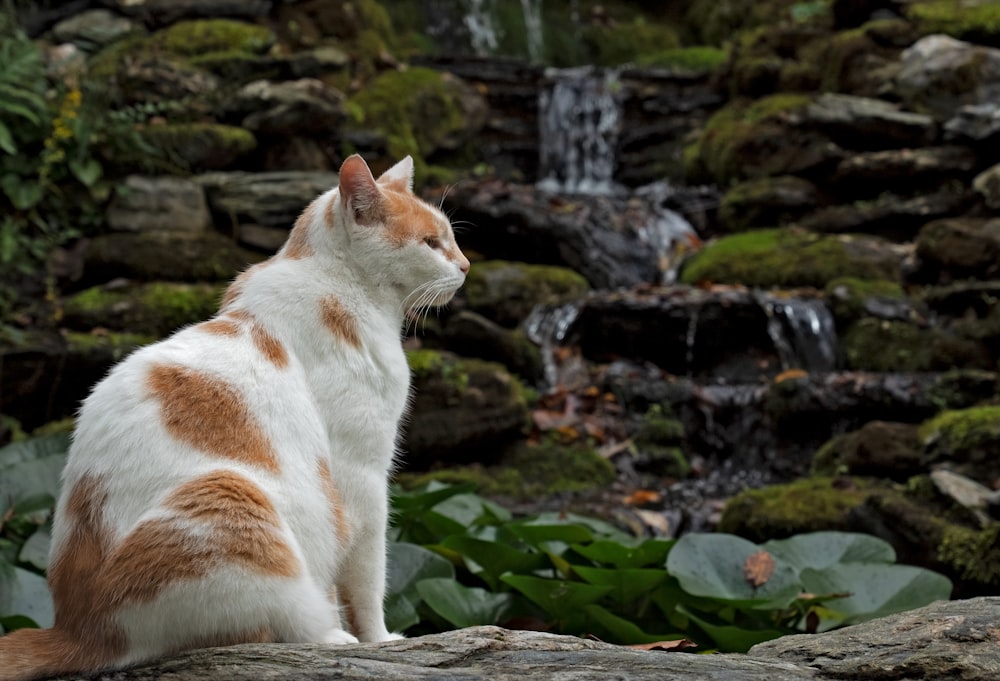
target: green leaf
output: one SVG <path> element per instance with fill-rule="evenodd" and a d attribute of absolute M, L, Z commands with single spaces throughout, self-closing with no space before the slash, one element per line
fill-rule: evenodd
<path fill-rule="evenodd" d="M 582 607 L 596 602 L 611 591 L 611 587 L 585 584 L 563 580 L 547 579 L 533 576 L 506 574 L 499 579 L 517 590 L 556 619 L 567 619 L 578 614 Z"/>
<path fill-rule="evenodd" d="M 597 568 L 582 566 L 573 566 L 573 571 L 589 584 L 611 587 L 609 595 L 621 609 L 625 610 L 641 598 L 648 595 L 669 577 L 664 569 L 629 569 Z"/>
<path fill-rule="evenodd" d="M 69 436 L 64 433 L 46 437 L 17 442 L 0 449 L 0 509 L 6 510 L 12 507 L 16 509 L 26 508 L 43 498 L 48 506 L 58 497 L 60 486 L 60 478 L 65 462 Z"/>
<path fill-rule="evenodd" d="M 465 587 L 453 579 L 444 578 L 422 579 L 416 587 L 425 604 L 455 627 L 462 628 L 473 626 L 496 624 L 504 614 L 509 606 L 511 599 L 510 593 L 492 593 L 480 588 Z"/>
<path fill-rule="evenodd" d="M 415 607 L 407 597 L 400 593 L 395 593 L 387 597 L 385 601 L 384 614 L 387 629 L 392 632 L 402 632 L 420 622 L 420 617 Z"/>
<path fill-rule="evenodd" d="M 386 582 L 388 594 L 402 594 L 419 603 L 419 595 L 416 589 L 417 582 L 425 579 L 439 577 L 454 578 L 454 569 L 452 564 L 437 554 L 423 547 L 407 543 L 393 542 L 388 545 L 387 572 Z"/>
<path fill-rule="evenodd" d="M 589 543 L 594 538 L 592 533 L 586 526 L 574 524 L 548 524 L 528 522 L 510 524 L 508 527 L 514 534 L 527 543 L 533 546 L 540 546 L 550 542 L 560 542 L 566 544 Z"/>
<path fill-rule="evenodd" d="M 30 618 L 22 615 L 11 615 L 9 616 L 0 617 L 0 632 L 9 632 L 24 628 L 38 628 L 38 624 Z"/>
<path fill-rule="evenodd" d="M 77 179 L 86 187 L 91 187 L 100 179 L 103 173 L 103 169 L 100 163 L 94 158 L 88 158 L 83 160 L 71 159 L 67 162 L 70 170 Z"/>
<path fill-rule="evenodd" d="M 35 180 L 23 180 L 18 174 L 9 173 L 0 178 L 0 187 L 18 210 L 26 210 L 37 204 L 41 200 L 42 194 L 41 185 Z"/>
<path fill-rule="evenodd" d="M 468 561 L 472 561 L 474 565 L 468 565 L 471 571 L 485 580 L 494 589 L 499 587 L 499 577 L 507 572 L 520 573 L 529 573 L 548 567 L 549 563 L 544 555 L 536 552 L 523 551 L 504 544 L 465 536 L 452 536 L 444 540 L 443 545 L 458 552 Z"/>
<path fill-rule="evenodd" d="M 896 559 L 895 551 L 890 544 L 876 537 L 866 534 L 830 531 L 824 531 L 798 535 L 785 539 L 768 541 L 761 546 L 774 557 L 779 558 L 800 570 L 806 568 L 822 569 L 838 563 L 872 563 L 893 564 Z"/>
<path fill-rule="evenodd" d="M 20 615 L 28 617 L 42 627 L 51 627 L 54 622 L 54 608 L 51 596 L 45 578 L 18 567 L 12 567 L 13 574 L 0 575 L 0 581 L 6 576 L 8 581 L 5 589 L 0 586 L 0 615 L 4 616 L 13 615 Z"/>
<path fill-rule="evenodd" d="M 647 539 L 636 546 L 632 546 L 615 541 L 605 540 L 599 540 L 587 545 L 576 544 L 571 548 L 577 553 L 595 562 L 609 564 L 615 567 L 624 568 L 663 567 L 668 553 L 676 542 L 675 540 Z"/>
<path fill-rule="evenodd" d="M 47 528 L 40 528 L 29 537 L 22 547 L 18 557 L 19 562 L 31 565 L 43 571 L 47 568 L 51 539 L 50 534 Z"/>
<path fill-rule="evenodd" d="M 16 154 L 17 148 L 12 135 L 8 127 L 0 120 L 0 149 L 11 155 Z"/>
<path fill-rule="evenodd" d="M 682 634 L 673 633 L 665 634 L 651 634 L 644 631 L 636 624 L 613 613 L 600 605 L 592 604 L 585 606 L 586 613 L 606 631 L 605 636 L 601 636 L 602 640 L 622 644 L 652 643 L 667 640 L 678 640 L 686 637 Z"/>
<path fill-rule="evenodd" d="M 419 510 L 429 510 L 444 500 L 456 495 L 473 491 L 475 487 L 471 484 L 448 486 L 433 481 L 422 490 L 403 492 L 395 490 L 392 499 L 392 507 L 402 514 Z"/>
<path fill-rule="evenodd" d="M 754 645 L 783 636 L 787 633 L 776 629 L 751 629 L 725 624 L 715 624 L 689 610 L 681 608 L 683 612 L 693 621 L 707 633 L 721 652 L 745 653 Z"/>
<path fill-rule="evenodd" d="M 758 546 L 742 538 L 732 535 L 719 533 L 715 534 L 690 534 L 683 537 L 674 545 L 667 559 L 667 570 L 679 580 L 681 587 L 690 594 L 724 600 L 757 608 L 784 608 L 794 601 L 801 589 L 796 569 L 775 556 L 775 570 L 767 582 L 758 587 L 752 586 L 744 577 L 743 567 L 746 559 L 760 550 Z"/>
<path fill-rule="evenodd" d="M 826 607 L 843 614 L 848 623 L 856 623 L 877 617 L 922 607 L 936 600 L 946 600 L 951 596 L 952 584 L 948 578 L 932 571 L 912 566 L 852 563 L 831 565 L 823 570 L 805 569 L 802 573 L 802 582 L 806 590 L 817 595 L 849 593 L 848 597 L 829 600 L 825 602 Z"/>

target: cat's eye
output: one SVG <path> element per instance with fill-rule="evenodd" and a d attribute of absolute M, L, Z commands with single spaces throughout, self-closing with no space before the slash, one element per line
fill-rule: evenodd
<path fill-rule="evenodd" d="M 434 237 L 424 237 L 424 243 L 434 250 L 440 247 L 440 242 L 438 238 Z"/>

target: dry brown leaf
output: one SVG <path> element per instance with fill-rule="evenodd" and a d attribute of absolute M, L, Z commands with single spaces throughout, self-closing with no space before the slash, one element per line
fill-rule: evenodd
<path fill-rule="evenodd" d="M 661 496 L 658 492 L 651 490 L 639 489 L 623 498 L 624 505 L 637 506 L 660 502 Z"/>
<path fill-rule="evenodd" d="M 807 377 L 808 373 L 801 369 L 789 369 L 778 374 L 772 381 L 776 384 L 789 380 Z"/>
<path fill-rule="evenodd" d="M 636 644 L 628 645 L 627 647 L 638 650 L 671 652 L 687 650 L 699 647 L 696 643 L 688 639 L 681 639 L 677 640 L 669 640 L 643 644 Z"/>
<path fill-rule="evenodd" d="M 762 586 L 771 578 L 775 569 L 775 562 L 772 556 L 766 550 L 761 550 L 749 556 L 744 563 L 743 568 L 744 577 L 749 584 L 755 588 Z"/>

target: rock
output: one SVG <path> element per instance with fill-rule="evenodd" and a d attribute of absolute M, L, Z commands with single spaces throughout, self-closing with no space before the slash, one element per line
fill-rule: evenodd
<path fill-rule="evenodd" d="M 994 486 L 1000 478 L 1000 464 L 992 454 L 1000 444 L 1000 406 L 988 405 L 954 410 L 946 410 L 921 425 L 920 434 L 924 444 L 927 463 L 943 464 L 958 473 L 990 487 Z"/>
<path fill-rule="evenodd" d="M 995 211 L 1000 210 L 1000 164 L 996 164 L 988 168 L 976 176 L 973 180 L 973 189 L 982 196 L 987 206 Z"/>
<path fill-rule="evenodd" d="M 826 300 L 834 316 L 839 330 L 845 329 L 852 323 L 863 317 L 873 317 L 879 319 L 911 320 L 925 315 L 918 305 L 908 298 L 899 282 L 883 281 L 869 281 L 847 277 L 835 279 L 829 282 L 825 289 Z"/>
<path fill-rule="evenodd" d="M 201 186 L 189 179 L 167 176 L 151 176 L 129 175 L 117 189 L 106 214 L 107 225 L 115 231 L 144 232 L 161 231 L 166 233 L 193 234 L 206 231 L 212 226 L 212 218 Z"/>
<path fill-rule="evenodd" d="M 115 88 L 126 104 L 161 103 L 168 107 L 179 101 L 189 102 L 188 109 L 193 112 L 208 106 L 201 101 L 218 90 L 220 82 L 216 76 L 203 70 L 189 66 L 180 61 L 159 57 L 143 58 L 137 57 L 122 62 L 115 78 Z"/>
<path fill-rule="evenodd" d="M 976 45 L 938 34 L 924 37 L 902 53 L 902 68 L 895 78 L 894 91 L 907 108 L 933 116 L 935 120 L 943 122 L 953 118 L 963 106 L 994 103 L 1000 96 L 1000 49 Z"/>
<path fill-rule="evenodd" d="M 284 57 L 277 57 L 276 62 L 291 79 L 316 78 L 335 72 L 341 71 L 350 65 L 350 55 L 343 50 L 334 46 L 326 45 L 310 49 L 298 50 L 291 54 Z"/>
<path fill-rule="evenodd" d="M 168 25 L 184 19 L 228 17 L 250 19 L 267 17 L 272 5 L 272 0 L 107 0 L 108 3 L 120 12 L 137 18 L 156 26 Z"/>
<path fill-rule="evenodd" d="M 983 597 L 957 601 L 939 602 L 914 610 L 893 615 L 817 636 L 793 635 L 756 645 L 748 652 L 751 658 L 806 666 L 816 674 L 816 679 L 859 679 L 882 680 L 907 678 L 916 679 L 962 679 L 966 681 L 990 681 L 1000 674 L 1000 660 L 995 623 L 1000 615 L 1000 599 Z"/>
<path fill-rule="evenodd" d="M 528 422 L 526 398 L 521 384 L 501 365 L 480 360 L 460 358 L 455 355 L 428 350 L 417 350 L 408 352 L 414 388 L 414 398 L 411 404 L 412 416 L 405 432 L 404 447 L 406 465 L 426 470 L 434 463 L 456 459 L 468 461 L 472 452 L 476 461 L 490 461 L 490 455 L 521 436 Z"/>
<path fill-rule="evenodd" d="M 471 268 L 462 292 L 471 310 L 480 314 L 503 326 L 514 327 L 524 321 L 536 305 L 557 303 L 567 299 L 583 296 L 590 289 L 586 279 L 575 271 L 562 267 L 493 260 L 478 263 Z"/>
<path fill-rule="evenodd" d="M 63 42 L 72 42 L 82 49 L 91 52 L 140 28 L 134 22 L 127 18 L 104 9 L 92 9 L 69 17 L 56 24 L 52 29 L 53 37 L 57 40 Z"/>
<path fill-rule="evenodd" d="M 855 199 L 868 199 L 886 192 L 912 194 L 916 192 L 937 190 L 948 181 L 966 179 L 977 168 L 977 156 L 969 147 L 953 145 L 898 149 L 851 154 L 838 164 L 830 179 L 838 194 Z"/>
<path fill-rule="evenodd" d="M 956 111 L 955 115 L 944 123 L 945 139 L 949 141 L 993 144 L 1000 136 L 1000 106 L 994 103 L 982 103 L 984 104 L 970 105 L 961 107 Z"/>
<path fill-rule="evenodd" d="M 800 112 L 802 125 L 808 128 L 815 128 L 844 148 L 862 150 L 879 150 L 897 147 L 917 147 L 932 144 L 937 135 L 937 129 L 933 119 L 929 116 L 902 110 L 897 106 L 883 100 L 836 93 L 824 93 Z"/>
<path fill-rule="evenodd" d="M 950 498 L 957 504 L 972 511 L 978 518 L 982 526 L 987 526 L 990 521 L 985 512 L 996 497 L 996 492 L 982 484 L 944 468 L 931 471 L 929 478 L 940 493 Z"/>
<path fill-rule="evenodd" d="M 158 232 L 116 233 L 97 236 L 90 240 L 85 253 L 83 283 L 92 285 L 118 278 L 136 279 L 142 281 L 226 281 L 234 277 L 247 266 L 262 259 L 260 256 L 240 248 L 230 239 L 213 231 L 183 236 Z"/>
<path fill-rule="evenodd" d="M 338 186 L 338 174 L 331 172 L 297 171 L 285 171 L 253 173 L 236 171 L 232 172 L 210 173 L 196 176 L 192 179 L 204 188 L 209 206 L 219 223 L 239 229 L 240 225 L 253 225 L 284 230 L 286 234 L 309 203 L 326 191 Z"/>
<path fill-rule="evenodd" d="M 1000 219 L 954 218 L 933 221 L 923 227 L 916 238 L 916 252 L 918 260 L 918 272 L 913 276 L 924 281 L 935 281 L 946 284 L 953 281 L 967 278 L 978 279 L 1000 279 Z"/>
<path fill-rule="evenodd" d="M 944 371 L 951 368 L 974 369 L 993 369 L 996 361 L 987 347 L 979 340 L 962 337 L 953 330 L 923 323 L 915 323 L 911 320 L 891 320 L 871 318 L 863 318 L 850 326 L 841 336 L 841 346 L 847 367 L 853 370 L 882 372 L 891 371 Z"/>
<path fill-rule="evenodd" d="M 954 217 L 964 214 L 974 200 L 972 193 L 959 186 L 947 185 L 936 191 L 910 196 L 884 193 L 869 201 L 856 201 L 827 206 L 805 216 L 798 221 L 799 226 L 810 231 L 825 233 L 861 233 L 870 234 L 895 242 L 911 242 L 922 227 L 932 220 Z M 869 182 L 880 187 L 880 182 Z"/>
<path fill-rule="evenodd" d="M 116 280 L 105 285 L 84 290 L 69 296 L 63 302 L 63 324 L 70 328 L 89 331 L 95 328 L 109 328 L 157 338 L 164 337 L 180 327 L 207 319 L 216 312 L 225 284 L 191 284 L 167 282 L 137 283 L 124 280 Z"/>
<path fill-rule="evenodd" d="M 139 134 L 144 142 L 155 148 L 155 154 L 185 168 L 196 171 L 219 170 L 227 168 L 256 148 L 257 142 L 253 134 L 243 128 L 212 123 L 169 123 L 158 125 L 146 125 L 139 130 Z"/>
<path fill-rule="evenodd" d="M 543 360 L 538 346 L 531 342 L 523 331 L 507 329 L 480 315 L 470 311 L 461 311 L 448 318 L 442 336 L 442 342 L 449 349 L 463 356 L 474 357 L 500 363 L 532 385 L 540 382 L 544 376 Z"/>
<path fill-rule="evenodd" d="M 779 176 L 748 181 L 733 186 L 724 195 L 719 208 L 719 219 L 728 231 L 743 231 L 756 227 L 770 227 L 791 222 L 815 209 L 820 200 L 819 191 L 812 182 L 793 176 Z"/>
<path fill-rule="evenodd" d="M 893 479 L 901 482 L 923 471 L 923 450 L 916 425 L 881 421 L 870 421 L 858 430 L 836 437 L 821 448 L 814 457 L 812 470 L 815 474 L 826 475 L 849 474 Z"/>
<path fill-rule="evenodd" d="M 227 112 L 241 119 L 243 127 L 258 133 L 285 137 L 305 133 L 320 133 L 330 136 L 335 136 L 339 127 L 347 118 L 344 95 L 314 78 L 304 78 L 293 81 L 274 82 L 265 80 L 254 81 L 242 87 L 227 105 Z"/>

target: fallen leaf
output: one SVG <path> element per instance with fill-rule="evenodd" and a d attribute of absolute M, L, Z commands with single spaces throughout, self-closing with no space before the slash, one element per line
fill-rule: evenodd
<path fill-rule="evenodd" d="M 670 640 L 660 641 L 652 643 L 627 645 L 627 647 L 638 650 L 671 652 L 687 650 L 698 647 L 698 644 L 688 639 L 680 639 L 676 640 Z"/>
<path fill-rule="evenodd" d="M 790 369 L 780 373 L 774 378 L 773 382 L 777 384 L 787 380 L 791 380 L 800 378 L 804 378 L 808 376 L 808 372 L 801 369 Z"/>
<path fill-rule="evenodd" d="M 634 506 L 639 506 L 653 503 L 657 503 L 661 500 L 661 496 L 658 492 L 651 490 L 640 489 L 628 495 L 623 500 L 624 504 Z"/>
<path fill-rule="evenodd" d="M 759 587 L 766 583 L 771 577 L 775 569 L 775 562 L 772 556 L 766 550 L 761 550 L 749 556 L 744 563 L 743 568 L 744 579 L 755 588 Z"/>
<path fill-rule="evenodd" d="M 636 509 L 634 512 L 652 532 L 654 536 L 670 536 L 671 532 L 669 521 L 665 515 L 660 512 L 641 509 Z"/>

